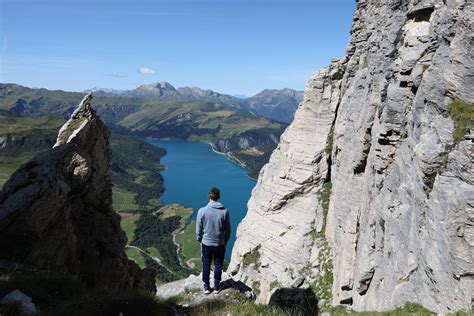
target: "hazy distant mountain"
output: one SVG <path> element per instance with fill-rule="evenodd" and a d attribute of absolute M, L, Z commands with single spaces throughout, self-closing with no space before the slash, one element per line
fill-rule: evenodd
<path fill-rule="evenodd" d="M 246 110 L 250 112 L 264 116 L 276 120 L 286 122 L 292 122 L 294 114 L 299 104 L 303 99 L 303 91 L 298 91 L 286 88 L 281 90 L 271 89 L 266 89 L 259 93 L 245 100 L 248 107 Z"/>
<path fill-rule="evenodd" d="M 182 97 L 194 100 L 198 100 L 211 101 L 217 102 L 224 106 L 233 108 L 238 109 L 242 109 L 242 104 L 241 100 L 230 95 L 225 94 L 221 94 L 217 92 L 208 89 L 206 90 L 196 87 L 183 87 L 178 89 Z"/>
<path fill-rule="evenodd" d="M 138 98 L 151 100 L 155 100 L 162 99 L 160 100 L 197 101 L 204 101 L 215 102 L 224 106 L 236 109 L 241 109 L 243 106 L 238 98 L 229 95 L 223 94 L 207 89 L 202 89 L 198 87 L 186 87 L 176 88 L 171 84 L 165 81 L 159 81 L 161 82 L 142 85 L 134 89 L 125 91 L 119 94 L 113 93 L 115 95 L 134 98 Z M 101 91 L 106 92 L 104 96 L 111 96 L 110 91 L 103 90 Z"/>
<path fill-rule="evenodd" d="M 97 87 L 93 87 L 93 88 L 82 91 L 85 93 L 90 92 L 94 92 L 94 95 L 115 95 L 119 96 L 122 95 L 127 92 L 127 90 L 113 89 L 103 88 Z"/>
<path fill-rule="evenodd" d="M 241 94 L 235 94 L 237 95 L 232 95 L 235 97 L 239 99 L 247 99 L 248 97 L 247 95 Z"/>
<path fill-rule="evenodd" d="M 169 83 L 165 81 L 161 81 L 157 83 L 155 83 L 142 85 L 136 88 L 137 89 L 130 90 L 125 93 L 125 96 L 130 97 L 134 97 L 146 99 L 171 98 L 175 98 L 180 96 L 179 91 L 175 89 L 175 87 Z"/>

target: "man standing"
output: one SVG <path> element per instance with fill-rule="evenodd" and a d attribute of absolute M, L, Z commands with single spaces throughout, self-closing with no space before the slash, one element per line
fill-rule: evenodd
<path fill-rule="evenodd" d="M 203 269 L 202 278 L 204 285 L 204 290 L 206 294 L 210 294 L 214 290 L 217 294 L 220 290 L 220 283 L 225 253 L 225 247 L 230 237 L 231 227 L 229 214 L 226 208 L 218 201 L 220 197 L 220 191 L 216 188 L 212 188 L 209 193 L 209 203 L 198 211 L 196 230 L 197 239 L 201 244 L 201 253 Z M 211 261 L 214 260 L 214 289 L 211 289 L 209 280 Z"/>

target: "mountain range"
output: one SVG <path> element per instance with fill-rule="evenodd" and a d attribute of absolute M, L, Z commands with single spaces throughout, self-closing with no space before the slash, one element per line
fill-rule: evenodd
<path fill-rule="evenodd" d="M 269 118 L 278 121 L 288 123 L 292 121 L 294 113 L 299 104 L 303 98 L 303 92 L 287 88 L 283 89 L 266 89 L 251 97 L 245 98 L 224 94 L 207 89 L 203 89 L 198 87 L 184 87 L 176 88 L 171 84 L 165 81 L 161 81 L 156 83 L 145 84 L 131 90 L 121 90 L 94 88 L 89 90 L 94 92 L 98 96 L 113 97 L 118 96 L 144 99 L 151 100 L 169 100 L 192 101 L 204 101 L 215 102 L 225 107 L 255 114 Z"/>
<path fill-rule="evenodd" d="M 175 89 L 171 84 L 163 83 L 142 86 L 134 90 L 120 92 L 119 96 L 111 92 L 99 91 L 94 92 L 96 111 L 114 133 L 132 136 L 156 138 L 183 139 L 205 142 L 211 144 L 215 150 L 225 153 L 232 160 L 248 168 L 250 177 L 256 178 L 261 167 L 267 162 L 271 152 L 276 146 L 287 124 L 266 118 L 262 116 L 244 111 L 230 105 L 236 98 L 196 88 L 185 88 Z M 83 93 L 43 89 L 33 89 L 14 84 L 0 84 L 0 109 L 16 116 L 38 118 L 44 116 L 56 116 L 69 117 L 75 106 L 83 98 Z"/>

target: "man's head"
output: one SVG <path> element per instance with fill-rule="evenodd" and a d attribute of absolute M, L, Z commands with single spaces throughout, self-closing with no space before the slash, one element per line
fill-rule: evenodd
<path fill-rule="evenodd" d="M 209 192 L 209 199 L 214 201 L 218 201 L 220 197 L 220 191 L 219 189 L 214 187 L 215 188 L 212 188 Z"/>

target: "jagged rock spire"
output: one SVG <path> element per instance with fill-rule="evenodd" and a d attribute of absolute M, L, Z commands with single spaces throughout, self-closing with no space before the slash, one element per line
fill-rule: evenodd
<path fill-rule="evenodd" d="M 81 128 L 90 121 L 96 117 L 96 112 L 91 108 L 91 103 L 93 96 L 91 92 L 86 95 L 72 114 L 70 118 L 61 128 L 58 134 L 56 144 L 52 147 L 56 147 L 62 144 L 69 142 L 70 139 L 74 137 Z"/>
<path fill-rule="evenodd" d="M 155 291 L 154 271 L 148 269 L 142 270 L 133 262 L 127 259 L 125 252 L 126 237 L 120 226 L 120 216 L 112 209 L 112 183 L 107 173 L 111 159 L 110 132 L 91 107 L 92 94 L 88 94 L 61 129 L 59 133 L 57 142 L 53 148 L 36 156 L 16 171 L 6 183 L 0 193 L 0 258 L 55 271 L 65 271 L 80 276 L 86 282 L 110 288 L 138 288 L 151 292 Z"/>

